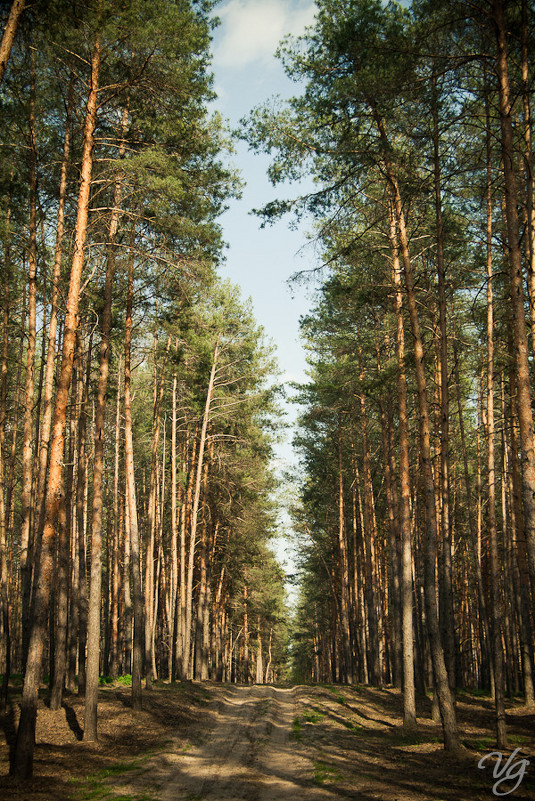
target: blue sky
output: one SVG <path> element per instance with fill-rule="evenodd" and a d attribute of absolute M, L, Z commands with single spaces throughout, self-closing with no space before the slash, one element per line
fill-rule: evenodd
<path fill-rule="evenodd" d="M 277 345 L 277 358 L 285 381 L 305 381 L 306 360 L 299 339 L 299 319 L 310 307 L 310 291 L 298 286 L 288 287 L 288 280 L 294 273 L 314 266 L 314 256 L 311 246 L 306 246 L 305 229 L 289 230 L 289 218 L 261 230 L 260 219 L 249 212 L 282 195 L 293 196 L 299 194 L 299 186 L 272 187 L 266 175 L 269 158 L 248 151 L 247 143 L 237 142 L 233 160 L 246 183 L 241 200 L 232 201 L 229 209 L 221 219 L 225 239 L 228 243 L 227 259 L 220 272 L 241 287 L 243 296 L 252 298 L 256 320 L 264 327 L 266 334 Z M 314 20 L 315 5 L 309 0 L 228 0 L 215 7 L 222 24 L 215 30 L 213 43 L 215 86 L 218 97 L 215 106 L 233 128 L 254 107 L 274 96 L 289 97 L 299 89 L 286 76 L 274 53 L 281 39 L 288 33 L 298 35 Z M 290 429 L 285 440 L 277 449 L 277 462 L 280 470 L 293 464 Z M 291 573 L 293 569 L 288 542 L 281 538 L 275 549 Z M 288 419 L 294 419 L 297 411 L 294 406 L 288 406 Z M 288 526 L 288 518 L 282 514 L 282 528 Z"/>
<path fill-rule="evenodd" d="M 249 212 L 282 194 L 297 195 L 300 187 L 272 187 L 266 175 L 269 158 L 250 152 L 246 143 L 237 141 L 233 162 L 239 168 L 246 183 L 241 200 L 232 201 L 230 209 L 221 218 L 225 238 L 229 245 L 226 262 L 220 272 L 242 287 L 243 296 L 252 298 L 256 318 L 277 346 L 279 361 L 285 380 L 304 380 L 305 358 L 298 340 L 299 316 L 308 310 L 309 301 L 304 290 L 297 287 L 289 288 L 287 280 L 297 271 L 310 268 L 313 264 L 312 248 L 307 247 L 303 229 L 294 232 L 288 228 L 289 218 L 262 229 L 260 219 Z M 285 75 L 274 53 L 281 38 L 287 33 L 299 34 L 313 21 L 314 5 L 309 0 L 230 0 L 217 6 L 217 15 L 222 20 L 213 41 L 215 84 L 218 99 L 215 105 L 233 128 L 253 108 L 275 95 L 289 97 L 297 88 Z"/>

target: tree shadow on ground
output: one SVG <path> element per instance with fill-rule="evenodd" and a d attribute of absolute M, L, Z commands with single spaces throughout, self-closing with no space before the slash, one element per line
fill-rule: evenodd
<path fill-rule="evenodd" d="M 77 740 L 80 741 L 83 739 L 83 731 L 80 725 L 75 711 L 73 707 L 68 705 L 64 700 L 63 705 L 65 712 L 66 719 L 70 729 L 74 734 Z"/>

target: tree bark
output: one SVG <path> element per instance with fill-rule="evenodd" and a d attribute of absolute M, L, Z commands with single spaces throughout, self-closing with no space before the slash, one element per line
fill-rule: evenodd
<path fill-rule="evenodd" d="M 175 372 L 173 376 L 172 401 L 171 446 L 171 553 L 169 621 L 169 676 L 173 682 L 176 677 L 176 661 L 178 637 L 178 552 L 178 528 L 177 505 L 177 375 Z"/>
<path fill-rule="evenodd" d="M 436 596 L 436 584 L 435 573 L 437 536 L 435 498 L 431 459 L 429 415 L 425 370 L 425 361 L 416 297 L 413 270 L 411 261 L 402 200 L 397 179 L 388 154 L 390 150 L 383 119 L 372 105 L 374 117 L 380 136 L 386 173 L 393 201 L 399 237 L 410 321 L 414 344 L 419 418 L 420 452 L 426 515 L 426 531 L 424 555 L 424 582 L 426 613 L 434 676 L 443 728 L 445 749 L 451 751 L 459 751 L 461 747 L 458 733 L 454 702 L 449 684 L 440 634 Z"/>
<path fill-rule="evenodd" d="M 103 483 L 106 411 L 110 353 L 110 341 L 112 314 L 113 284 L 115 271 L 116 243 L 122 193 L 122 174 L 120 170 L 116 177 L 113 196 L 113 203 L 108 235 L 105 281 L 101 322 L 101 339 L 99 355 L 99 374 L 96 404 L 93 479 L 93 493 L 91 538 L 91 574 L 89 596 L 87 639 L 85 710 L 84 719 L 84 740 L 91 742 L 97 740 L 97 717 L 100 651 L 100 629 L 102 574 L 102 517 L 104 501 Z M 122 116 L 121 144 L 119 148 L 119 157 L 123 156 L 125 149 L 124 139 L 128 120 L 128 112 L 125 107 Z"/>
<path fill-rule="evenodd" d="M 184 653 L 184 671 L 186 675 L 189 671 L 192 617 L 193 573 L 196 537 L 201 486 L 202 471 L 207 430 L 216 372 L 219 357 L 220 343 L 220 337 L 218 335 L 215 346 L 213 360 L 208 386 L 198 451 L 194 496 L 191 517 L 191 522 L 187 576 L 186 599 L 186 609 Z"/>
<path fill-rule="evenodd" d="M 0 45 L 0 85 L 2 82 L 6 71 L 9 58 L 21 15 L 25 8 L 26 0 L 13 0 L 7 22 L 4 31 Z"/>
<path fill-rule="evenodd" d="M 145 578 L 145 677 L 146 689 L 151 689 L 151 677 L 154 673 L 153 668 L 154 657 L 152 644 L 153 640 L 153 632 L 155 621 L 152 613 L 156 589 L 154 579 L 154 555 L 157 530 L 157 491 L 158 451 L 160 432 L 161 413 L 165 384 L 166 367 L 171 343 L 171 336 L 168 336 L 164 364 L 160 366 L 160 378 L 157 382 L 156 346 L 154 350 L 154 379 L 155 383 L 151 454 L 151 465 L 149 495 L 148 516 L 149 539 L 147 544 Z"/>
<path fill-rule="evenodd" d="M 21 528 L 20 565 L 22 592 L 22 635 L 23 667 L 25 667 L 29 642 L 31 618 L 32 558 L 32 535 L 33 511 L 32 505 L 34 433 L 34 387 L 36 344 L 37 260 L 37 159 L 35 135 L 35 54 L 32 58 L 30 98 L 29 135 L 29 176 L 30 198 L 29 247 L 28 304 L 28 317 L 24 417 L 23 430 L 21 508 L 22 521 Z"/>
<path fill-rule="evenodd" d="M 492 637 L 494 674 L 494 685 L 497 743 L 498 749 L 506 749 L 507 743 L 504 691 L 504 660 L 502 643 L 503 610 L 500 563 L 498 548 L 498 537 L 496 515 L 495 427 L 494 412 L 494 317 L 493 294 L 492 233 L 492 180 L 490 142 L 490 124 L 488 102 L 486 102 L 486 135 L 487 169 L 486 204 L 487 212 L 486 235 L 487 305 L 487 458 L 488 480 L 488 534 L 490 546 L 491 580 Z"/>
<path fill-rule="evenodd" d="M 0 692 L 0 710 L 5 711 L 7 704 L 11 659 L 10 609 L 8 594 L 8 575 L 9 577 L 7 526 L 8 519 L 5 488 L 6 444 L 7 398 L 7 380 L 8 374 L 11 274 L 10 231 L 11 219 L 11 199 L 9 196 L 6 217 L 4 253 L 4 293 L 2 313 L 2 353 L 0 367 L 0 597 L 4 642 L 4 671 L 2 685 Z"/>
<path fill-rule="evenodd" d="M 48 455 L 52 418 L 58 311 L 59 287 L 61 276 L 61 266 L 63 251 L 63 242 L 68 166 L 69 162 L 71 131 L 71 119 L 74 101 L 74 78 L 70 79 L 67 110 L 65 125 L 63 156 L 60 175 L 55 254 L 52 281 L 51 306 L 48 336 L 48 342 L 43 400 L 43 418 L 41 426 L 39 449 L 39 474 L 36 506 L 39 517 L 39 526 L 42 527 L 44 511 L 45 489 Z"/>
<path fill-rule="evenodd" d="M 512 322 L 516 379 L 518 398 L 517 402 L 522 456 L 521 467 L 525 523 L 531 578 L 535 582 L 535 442 L 534 438 L 528 350 L 524 304 L 523 280 L 515 169 L 515 151 L 513 137 L 511 93 L 508 74 L 507 39 L 503 0 L 493 0 L 493 16 L 497 42 L 496 71 L 498 82 L 502 154 L 505 189 L 505 208 L 510 276 L 510 292 L 513 317 Z"/>
<path fill-rule="evenodd" d="M 414 670 L 412 552 L 411 529 L 409 438 L 407 399 L 407 383 L 405 369 L 405 336 L 403 316 L 403 303 L 402 284 L 394 210 L 391 206 L 389 235 L 393 261 L 393 278 L 395 290 L 394 303 L 394 310 L 396 317 L 397 390 L 399 419 L 400 479 L 401 499 L 399 524 L 401 531 L 402 552 L 401 585 L 403 669 L 403 686 L 404 730 L 413 731 L 417 726 L 416 712 Z"/>
<path fill-rule="evenodd" d="M 56 244 L 52 283 L 52 291 L 44 392 L 44 408 L 39 449 L 39 470 L 36 508 L 40 528 L 43 523 L 45 492 L 45 486 L 52 416 L 52 406 L 54 383 L 54 370 L 57 330 L 57 311 L 61 273 L 61 266 L 68 164 L 70 147 L 70 118 L 72 113 L 74 89 L 74 82 L 71 78 L 65 128 L 63 158 L 60 177 L 58 212 L 56 228 Z M 58 604 L 58 628 L 55 639 L 56 653 L 50 704 L 50 709 L 57 710 L 61 708 L 64 681 L 65 663 L 64 656 L 66 645 L 63 628 L 67 625 L 66 598 L 68 579 L 68 550 L 69 533 L 66 528 L 66 510 L 62 510 L 61 515 L 65 520 L 59 531 L 58 556 L 59 573 L 57 582 L 60 596 Z"/>
<path fill-rule="evenodd" d="M 121 425 L 121 387 L 122 357 L 119 358 L 116 403 L 115 433 L 114 475 L 113 486 L 113 539 L 110 557 L 111 586 L 110 599 L 110 640 L 109 675 L 113 678 L 117 677 L 119 670 L 119 609 L 121 590 L 121 575 L 120 566 L 121 538 L 120 525 L 119 500 Z"/>
<path fill-rule="evenodd" d="M 62 360 L 56 398 L 50 454 L 50 470 L 45 505 L 45 516 L 40 557 L 36 567 L 34 618 L 31 632 L 13 766 L 13 773 L 20 778 L 27 779 L 32 777 L 36 718 L 37 697 L 41 674 L 52 577 L 53 554 L 55 543 L 55 527 L 63 491 L 63 467 L 64 433 L 74 355 L 81 281 L 86 238 L 93 156 L 94 133 L 97 116 L 97 96 L 100 59 L 100 43 L 97 38 L 92 56 L 90 80 L 84 130 L 82 162 L 74 246 L 63 338 Z"/>
<path fill-rule="evenodd" d="M 143 601 L 141 579 L 141 561 L 135 482 L 132 423 L 131 374 L 131 355 L 134 257 L 135 226 L 132 227 L 128 272 L 128 278 L 124 349 L 125 359 L 124 392 L 125 426 L 125 458 L 128 532 L 130 544 L 132 574 L 134 627 L 132 659 L 132 705 L 135 710 L 141 710 L 142 703 L 143 638 L 144 634 L 143 611 Z"/>
<path fill-rule="evenodd" d="M 437 86 L 437 78 L 434 74 L 432 79 L 433 99 L 432 107 L 433 125 L 434 173 L 436 236 L 436 254 L 438 286 L 440 346 L 440 463 L 440 479 L 442 542 L 442 608 L 441 620 L 442 638 L 450 686 L 454 691 L 456 676 L 456 660 L 455 627 L 453 601 L 452 554 L 450 510 L 450 456 L 449 433 L 449 385 L 447 323 L 446 276 L 442 211 L 442 199 Z"/>
<path fill-rule="evenodd" d="M 342 643 L 345 679 L 346 683 L 353 683 L 351 640 L 351 627 L 349 613 L 349 564 L 347 548 L 347 539 L 344 515 L 344 496 L 343 473 L 341 420 L 339 415 L 338 425 L 338 543 L 340 558 L 340 624 L 342 628 Z"/>

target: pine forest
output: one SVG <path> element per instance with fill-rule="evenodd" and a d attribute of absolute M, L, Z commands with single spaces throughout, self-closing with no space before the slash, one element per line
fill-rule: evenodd
<path fill-rule="evenodd" d="M 284 748 L 313 748 L 300 728 L 320 724 L 324 708 L 295 700 L 303 693 L 385 693 L 397 704 L 399 738 L 418 743 L 424 718 L 435 727 L 440 748 L 462 763 L 467 754 L 462 699 L 485 700 L 487 750 L 532 746 L 535 718 L 535 183 L 533 139 L 535 8 L 531 0 L 412 0 L 315 0 L 313 25 L 282 39 L 276 55 L 291 84 L 292 97 L 262 97 L 235 128 L 218 112 L 211 49 L 221 4 L 207 0 L 14 0 L 1 3 L 0 90 L 0 710 L 6 720 L 5 798 L 68 799 L 70 795 L 20 795 L 40 770 L 40 721 L 76 710 L 80 744 L 98 748 L 102 698 L 119 698 L 129 720 L 146 713 L 160 693 L 180 692 L 202 707 L 200 693 L 252 693 L 253 727 L 267 708 L 294 730 Z M 285 385 L 273 343 L 238 286 L 221 276 L 221 264 L 233 258 L 225 243 L 224 211 L 239 199 L 248 177 L 235 167 L 235 148 L 244 146 L 265 160 L 276 197 L 253 211 L 267 238 L 288 224 L 306 232 L 306 268 L 287 279 L 311 300 L 299 327 L 308 365 L 306 381 Z M 262 796 L 229 783 L 221 796 L 206 784 L 184 785 L 184 795 L 93 795 L 97 798 L 294 798 L 273 766 L 280 788 Z M 327 796 L 372 797 L 349 791 L 317 757 L 314 782 Z M 283 436 L 293 438 L 294 462 L 284 473 L 273 459 Z M 283 527 L 296 567 L 289 578 L 274 544 Z M 290 395 L 298 420 L 285 435 Z M 281 706 L 277 692 L 293 693 L 292 709 Z M 374 797 L 424 799 L 432 795 L 390 795 L 384 790 Z M 273 750 L 270 765 L 294 761 Z M 347 714 L 361 708 L 337 694 Z M 528 737 L 513 734 L 522 721 Z"/>

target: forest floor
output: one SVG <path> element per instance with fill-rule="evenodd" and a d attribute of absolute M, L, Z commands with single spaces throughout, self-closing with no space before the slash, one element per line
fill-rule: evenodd
<path fill-rule="evenodd" d="M 490 757 L 479 770 L 479 759 L 494 750 L 492 701 L 469 694 L 459 694 L 457 705 L 462 740 L 466 750 L 459 758 L 448 757 L 442 748 L 440 726 L 430 720 L 430 701 L 422 699 L 417 735 L 404 735 L 401 726 L 402 702 L 398 690 L 326 685 L 284 687 L 222 685 L 186 682 L 174 685 L 157 683 L 153 691 L 144 693 L 144 711 L 132 715 L 129 688 L 117 686 L 102 688 L 99 701 L 99 742 L 86 744 L 82 739 L 83 701 L 67 694 L 63 709 L 53 713 L 42 703 L 39 708 L 33 782 L 25 785 L 8 776 L 9 754 L 16 723 L 17 699 L 14 695 L 10 713 L 0 720 L 0 798 L 4 801 L 228 801 L 241 798 L 247 801 L 318 801 L 354 798 L 363 801 L 482 801 L 508 793 L 518 780 L 513 778 L 496 786 Z M 507 717 L 511 752 L 520 748 L 507 768 L 518 775 L 519 759 L 531 760 L 519 785 L 508 796 L 515 801 L 535 800 L 535 714 L 518 703 L 509 704 Z"/>

